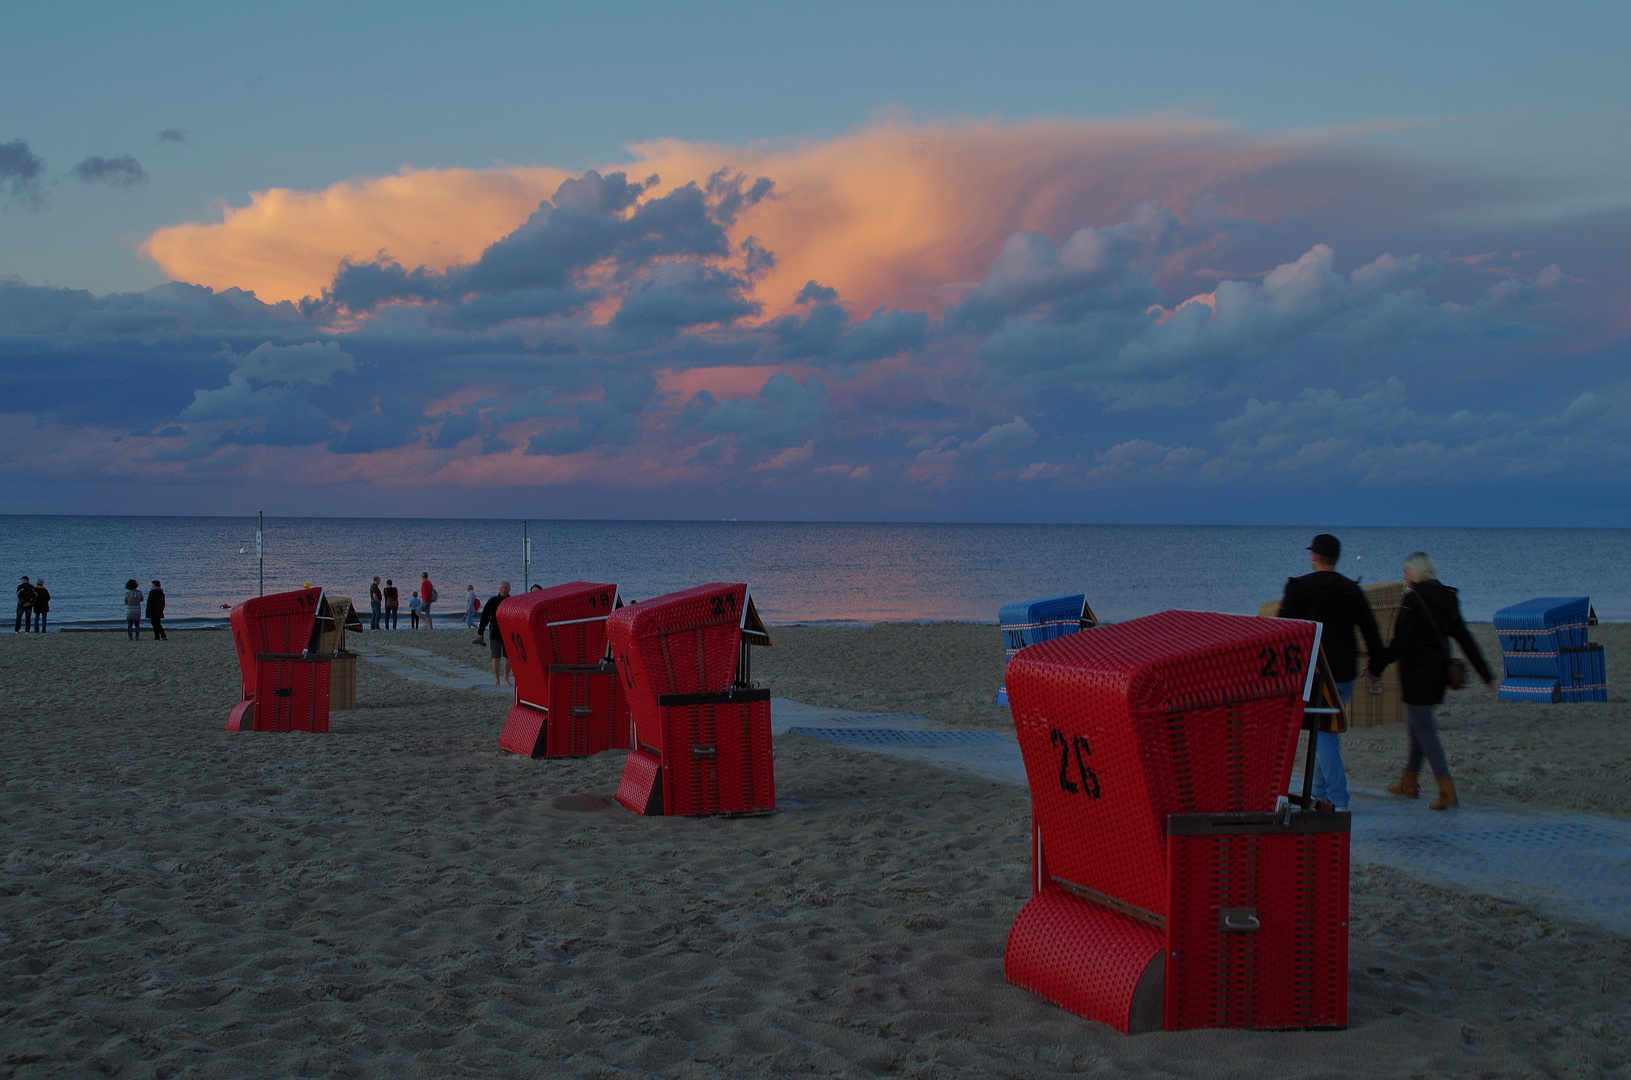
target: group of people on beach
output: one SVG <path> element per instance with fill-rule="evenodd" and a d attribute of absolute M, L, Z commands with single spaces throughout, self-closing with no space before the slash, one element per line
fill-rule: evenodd
<path fill-rule="evenodd" d="M 145 596 L 136 579 L 129 579 L 125 584 L 124 600 L 127 640 L 140 640 L 141 624 L 144 612 L 151 626 L 154 640 L 162 641 L 167 640 L 167 633 L 163 625 L 166 603 L 166 596 L 160 580 L 154 578 Z"/>
<path fill-rule="evenodd" d="M 400 591 L 393 579 L 374 576 L 369 587 L 371 615 L 370 630 L 398 629 L 401 609 Z M 434 629 L 432 608 L 441 599 L 427 572 L 422 572 L 419 587 L 411 591 L 408 607 L 411 629 L 418 629 L 422 618 L 427 629 Z M 473 584 L 467 584 L 463 613 L 463 626 L 474 628 L 482 609 L 482 602 L 475 592 Z"/>
<path fill-rule="evenodd" d="M 17 589 L 17 607 L 13 633 L 46 632 L 51 596 L 42 579 L 31 582 L 30 577 L 23 575 Z"/>
<path fill-rule="evenodd" d="M 506 680 L 514 682 L 509 670 L 502 638 L 496 627 L 496 613 L 499 605 L 511 592 L 511 582 L 501 581 L 495 594 L 484 601 L 476 592 L 473 584 L 467 584 L 463 610 L 463 626 L 477 630 L 475 644 L 489 647 L 495 684 L 500 685 Z M 369 588 L 371 615 L 369 630 L 399 629 L 400 592 L 393 579 L 374 576 Z M 427 629 L 434 629 L 431 606 L 438 601 L 439 595 L 427 572 L 422 572 L 419 588 L 414 589 L 408 606 L 411 629 L 418 629 L 421 616 Z M 493 631 L 490 641 L 487 633 L 490 626 Z M 542 590 L 542 585 L 534 585 L 533 590 Z"/>
<path fill-rule="evenodd" d="M 1305 619 L 1322 623 L 1321 645 L 1345 708 L 1351 701 L 1358 670 L 1358 638 L 1363 638 L 1369 661 L 1363 674 L 1372 693 L 1379 691 L 1378 681 L 1389 664 L 1399 663 L 1402 698 L 1406 708 L 1407 756 L 1399 782 L 1388 786 L 1389 793 L 1411 799 L 1419 796 L 1418 776 L 1424 758 L 1432 770 L 1439 794 L 1428 808 L 1441 811 L 1459 804 L 1455 787 L 1438 733 L 1434 709 L 1443 702 L 1446 687 L 1459 688 L 1466 672 L 1449 648 L 1453 638 L 1487 687 L 1495 680 L 1460 612 L 1457 590 L 1438 581 L 1436 564 L 1426 552 L 1416 551 L 1403 561 L 1403 579 L 1407 589 L 1397 615 L 1391 641 L 1384 645 L 1370 604 L 1358 583 L 1335 570 L 1342 551 L 1339 539 L 1322 532 L 1307 546 L 1313 571 L 1287 581 L 1278 611 L 1279 617 Z M 1338 735 L 1320 730 L 1317 734 L 1313 798 L 1347 810 L 1349 797 Z"/>

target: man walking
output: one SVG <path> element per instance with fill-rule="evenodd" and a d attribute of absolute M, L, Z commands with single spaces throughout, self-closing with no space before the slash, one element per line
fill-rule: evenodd
<path fill-rule="evenodd" d="M 167 634 L 162 624 L 165 612 L 166 597 L 159 580 L 152 580 L 151 588 L 147 595 L 146 608 L 146 614 L 151 624 L 155 640 L 167 640 Z"/>
<path fill-rule="evenodd" d="M 496 613 L 502 601 L 510 595 L 511 585 L 509 581 L 500 581 L 497 594 L 487 601 L 483 609 L 477 629 L 479 642 L 483 641 L 490 626 L 491 638 L 489 644 L 495 686 L 501 686 L 501 665 L 503 680 L 513 683 L 513 675 L 510 670 L 504 645 L 502 632 L 496 622 Z"/>
<path fill-rule="evenodd" d="M 383 596 L 380 576 L 374 576 L 370 588 L 370 599 L 372 616 L 370 630 L 379 630 L 381 626 L 381 619 Z"/>
<path fill-rule="evenodd" d="M 399 592 L 392 579 L 387 579 L 382 592 L 384 604 L 384 628 L 389 629 L 398 629 Z"/>
<path fill-rule="evenodd" d="M 14 633 L 23 632 L 31 632 L 33 628 L 33 621 L 35 590 L 28 575 L 23 575 L 16 593 L 17 598 L 16 619 L 14 626 Z"/>
<path fill-rule="evenodd" d="M 422 602 L 423 614 L 425 618 L 427 629 L 434 630 L 431 614 L 431 606 L 438 598 L 435 588 L 428 576 L 428 572 L 422 572 L 421 586 L 418 593 Z"/>
<path fill-rule="evenodd" d="M 1288 579 L 1278 613 L 1280 617 L 1318 621 L 1323 627 L 1320 642 L 1345 707 L 1350 703 L 1357 669 L 1356 630 L 1363 638 L 1369 656 L 1378 656 L 1383 649 L 1378 628 L 1367 598 L 1356 582 L 1335 571 L 1342 547 L 1335 535 L 1317 534 L 1307 548 L 1314 572 Z M 1312 795 L 1330 802 L 1338 809 L 1347 809 L 1349 797 L 1338 735 L 1323 731 L 1316 734 L 1316 772 Z"/>

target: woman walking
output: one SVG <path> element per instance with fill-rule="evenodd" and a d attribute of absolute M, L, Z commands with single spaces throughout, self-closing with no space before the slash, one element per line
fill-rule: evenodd
<path fill-rule="evenodd" d="M 482 607 L 482 602 L 475 592 L 473 584 L 467 584 L 467 598 L 464 625 L 468 628 L 473 629 L 477 626 Z"/>
<path fill-rule="evenodd" d="M 35 632 L 42 633 L 47 632 L 47 619 L 49 612 L 51 595 L 45 586 L 44 580 L 40 579 L 35 584 L 34 610 L 35 620 Z"/>
<path fill-rule="evenodd" d="M 1392 640 L 1368 665 L 1368 675 L 1374 680 L 1393 661 L 1399 662 L 1402 697 L 1407 710 L 1408 756 L 1398 784 L 1389 785 L 1388 792 L 1408 798 L 1418 797 L 1417 779 L 1424 755 L 1433 771 L 1440 794 L 1428 807 L 1438 811 L 1458 805 L 1457 795 L 1436 726 L 1434 708 L 1443 701 L 1452 661 L 1448 639 L 1454 638 L 1487 687 L 1493 683 L 1492 675 L 1460 612 L 1457 590 L 1438 581 L 1435 563 L 1425 552 L 1415 552 L 1404 560 L 1403 577 L 1408 588 L 1399 608 Z"/>
<path fill-rule="evenodd" d="M 124 599 L 126 620 L 127 640 L 139 640 L 144 597 L 135 579 L 128 579 Z"/>

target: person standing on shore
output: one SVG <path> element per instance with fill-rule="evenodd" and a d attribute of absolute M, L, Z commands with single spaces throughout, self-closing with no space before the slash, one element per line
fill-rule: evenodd
<path fill-rule="evenodd" d="M 398 629 L 399 607 L 399 592 L 392 579 L 386 579 L 385 585 L 382 591 L 385 613 L 385 629 Z"/>
<path fill-rule="evenodd" d="M 496 614 L 501 602 L 511 594 L 511 582 L 500 581 L 497 594 L 487 601 L 482 611 L 477 629 L 477 642 L 489 644 L 495 686 L 500 686 L 504 680 L 513 683 L 513 674 L 508 663 L 502 633 L 496 622 Z M 492 632 L 490 641 L 485 639 L 489 626 Z"/>
<path fill-rule="evenodd" d="M 124 597 L 126 621 L 127 640 L 139 640 L 142 615 L 143 595 L 136 580 L 130 578 L 126 583 L 126 589 Z"/>
<path fill-rule="evenodd" d="M 477 625 L 482 605 L 479 597 L 475 594 L 473 584 L 468 584 L 467 589 L 467 599 L 464 624 L 468 628 L 473 628 Z"/>
<path fill-rule="evenodd" d="M 369 591 L 372 616 L 370 630 L 381 630 L 381 619 L 383 596 L 380 584 L 380 576 L 374 576 Z"/>
<path fill-rule="evenodd" d="M 31 631 L 33 627 L 35 588 L 28 575 L 23 575 L 17 589 L 17 597 L 16 620 L 14 624 L 14 633 Z"/>
<path fill-rule="evenodd" d="M 1308 548 L 1313 572 L 1288 579 L 1278 612 L 1279 617 L 1314 621 L 1322 624 L 1320 643 L 1345 708 L 1350 704 L 1358 666 L 1356 632 L 1363 638 L 1368 655 L 1376 656 L 1383 648 L 1378 627 L 1366 596 L 1356 582 L 1335 571 L 1342 547 L 1334 534 L 1316 534 Z M 1348 808 L 1349 796 L 1338 734 L 1322 731 L 1316 733 L 1316 768 L 1312 797 L 1330 802 L 1340 811 Z"/>
<path fill-rule="evenodd" d="M 45 585 L 44 580 L 40 579 L 34 583 L 35 593 L 33 604 L 35 632 L 44 633 L 47 629 L 47 618 L 49 613 L 51 596 Z"/>
<path fill-rule="evenodd" d="M 409 607 L 411 629 L 418 630 L 420 615 L 423 605 L 419 591 L 415 590 L 412 595 Z"/>
<path fill-rule="evenodd" d="M 1428 809 L 1441 810 L 1458 806 L 1458 798 L 1436 727 L 1434 708 L 1442 702 L 1450 677 L 1450 637 L 1460 644 L 1462 652 L 1487 686 L 1493 686 L 1493 677 L 1460 612 L 1457 590 L 1438 582 L 1436 565 L 1427 553 L 1417 551 L 1404 560 L 1403 577 L 1408 589 L 1399 609 L 1391 642 L 1385 649 L 1372 653 L 1367 675 L 1374 680 L 1394 661 L 1399 662 L 1402 696 L 1407 711 L 1408 755 L 1399 783 L 1387 786 L 1390 793 L 1412 799 L 1418 796 L 1417 778 L 1424 755 L 1435 774 L 1439 795 Z"/>
<path fill-rule="evenodd" d="M 167 634 L 162 624 L 165 612 L 166 596 L 161 586 L 161 582 L 155 579 L 151 583 L 151 588 L 147 594 L 146 609 L 146 615 L 153 629 L 154 639 L 160 641 L 167 640 Z"/>
<path fill-rule="evenodd" d="M 421 599 L 422 608 L 426 623 L 427 629 L 434 629 L 431 613 L 431 605 L 438 599 L 438 595 L 429 577 L 427 572 L 422 572 L 422 579 L 418 594 Z"/>

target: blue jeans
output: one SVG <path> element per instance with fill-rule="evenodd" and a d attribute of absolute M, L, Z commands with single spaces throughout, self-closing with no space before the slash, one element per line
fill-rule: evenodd
<path fill-rule="evenodd" d="M 127 613 L 126 622 L 127 640 L 139 640 L 140 636 L 141 617 L 140 614 L 132 616 Z"/>
<path fill-rule="evenodd" d="M 1451 778 L 1446 756 L 1438 736 L 1433 706 L 1422 706 L 1406 704 L 1409 744 L 1406 771 L 1417 773 L 1425 756 L 1436 778 L 1443 779 Z"/>
<path fill-rule="evenodd" d="M 372 616 L 370 630 L 379 630 L 381 627 L 381 603 L 377 601 L 371 602 Z"/>
<path fill-rule="evenodd" d="M 1316 733 L 1316 766 L 1312 793 L 1314 798 L 1329 801 L 1338 809 L 1346 809 L 1350 803 L 1344 764 L 1341 753 L 1339 735 L 1322 731 Z M 1336 684 L 1344 707 L 1351 703 L 1354 685 L 1353 681 Z"/>

